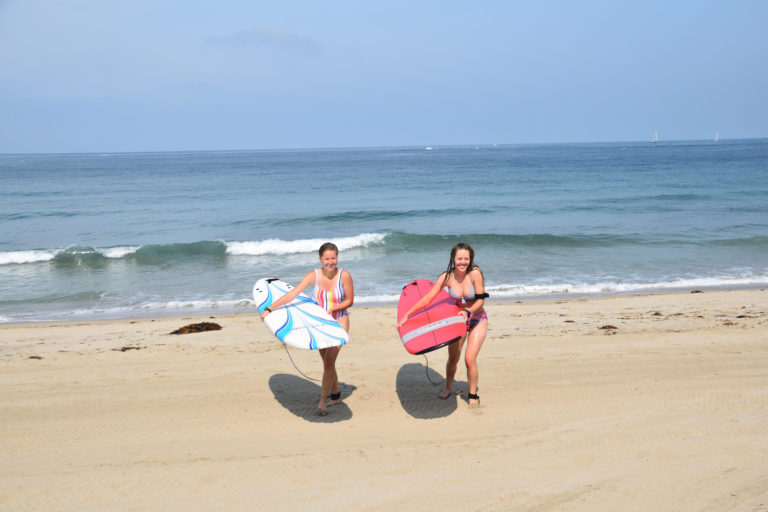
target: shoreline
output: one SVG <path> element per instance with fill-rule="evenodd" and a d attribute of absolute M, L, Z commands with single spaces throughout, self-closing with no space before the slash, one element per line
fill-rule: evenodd
<path fill-rule="evenodd" d="M 0 323 L 0 338 L 14 339 L 17 332 L 35 332 L 39 330 L 61 329 L 69 335 L 57 334 L 57 341 L 35 339 L 38 346 L 46 346 L 49 352 L 55 347 L 61 352 L 70 352 L 69 348 L 83 347 L 84 343 L 78 338 L 81 334 L 80 330 L 108 329 L 111 335 L 116 335 L 122 326 L 127 332 L 108 339 L 131 341 L 131 331 L 136 331 L 142 341 L 153 338 L 156 348 L 172 344 L 174 339 L 189 341 L 187 336 L 211 336 L 217 343 L 229 336 L 225 331 L 227 324 L 236 330 L 234 336 L 247 336 L 260 343 L 274 341 L 277 347 L 283 346 L 261 323 L 255 308 L 250 311 L 201 313 L 196 311 L 185 314 L 154 315 L 108 318 L 88 318 L 73 320 L 41 320 Z M 519 312 L 511 316 L 550 317 L 548 321 L 540 321 L 536 326 L 542 331 L 538 336 L 556 336 L 580 334 L 596 334 L 590 331 L 590 324 L 572 322 L 567 329 L 560 329 L 558 317 L 566 317 L 567 313 L 558 313 L 553 321 L 554 311 L 570 304 L 588 304 L 618 307 L 627 302 L 651 302 L 671 306 L 689 296 L 697 296 L 696 302 L 707 304 L 713 308 L 720 302 L 728 302 L 728 297 L 739 296 L 762 298 L 768 303 L 768 293 L 765 288 L 743 288 L 711 291 L 693 290 L 684 292 L 656 293 L 629 293 L 597 295 L 574 295 L 565 294 L 555 297 L 521 300 L 489 300 L 485 307 L 490 316 L 489 337 L 493 335 L 494 312 L 512 309 Z M 391 327 L 391 333 L 398 342 L 395 325 L 397 304 L 355 304 L 350 311 L 353 320 L 364 311 L 389 317 L 391 325 L 382 322 L 382 327 Z M 222 324 L 222 330 L 188 335 L 170 335 L 171 331 L 192 323 L 211 322 Z M 106 340 L 103 344 L 84 344 L 95 350 L 116 349 Z M 12 344 L 0 340 L 0 359 L 7 356 Z M 353 343 L 358 335 L 353 322 L 350 333 Z M 522 327 L 515 330 L 527 335 L 537 335 Z M 612 316 L 610 312 L 600 314 L 607 319 L 617 317 L 618 312 Z M 684 329 L 695 329 L 700 326 L 686 324 Z M 256 325 L 255 329 L 247 334 L 242 331 Z M 649 329 L 650 325 L 641 325 L 637 330 Z M 663 319 L 670 321 L 669 316 L 662 313 Z M 674 316 L 686 316 L 677 312 Z M 72 347 L 66 346 L 71 341 Z"/>
<path fill-rule="evenodd" d="M 314 415 L 320 385 L 299 376 L 290 361 L 312 378 L 319 378 L 322 364 L 316 352 L 290 349 L 290 357 L 254 313 L 176 316 L 172 317 L 0 324 L 0 510 L 94 510 L 370 510 L 458 508 L 470 510 L 585 510 L 674 511 L 729 510 L 763 512 L 768 504 L 768 481 L 763 462 L 768 454 L 768 291 L 731 290 L 697 293 L 644 294 L 531 301 L 489 301 L 489 334 L 479 356 L 481 409 L 466 407 L 466 371 L 460 362 L 452 399 L 437 400 L 444 373 L 446 350 L 428 353 L 428 360 L 405 352 L 395 330 L 395 306 L 355 305 L 351 311 L 351 342 L 342 349 L 337 364 L 343 399 L 325 418 Z M 171 330 L 199 321 L 217 322 L 223 330 L 171 336 Z"/>
<path fill-rule="evenodd" d="M 740 286 L 721 285 L 695 287 L 685 286 L 666 288 L 653 288 L 637 290 L 594 292 L 551 292 L 539 294 L 515 295 L 491 295 L 491 302 L 499 304 L 506 304 L 526 302 L 543 302 L 572 299 L 594 299 L 631 296 L 648 296 L 673 294 L 765 290 L 766 283 L 754 283 Z M 18 320 L 6 320 L 0 314 L 0 328 L 9 325 L 39 324 L 68 322 L 83 323 L 102 321 L 108 322 L 113 321 L 156 319 L 226 315 L 255 314 L 255 306 L 237 308 L 230 307 L 216 308 L 181 308 L 172 310 L 158 309 L 148 310 L 142 313 L 135 312 L 98 316 L 90 313 L 78 318 L 63 318 Z M 394 296 L 386 300 L 375 300 L 357 299 L 354 307 L 397 307 L 398 298 Z M 234 301 L 239 303 L 251 301 L 252 299 L 245 298 Z"/>

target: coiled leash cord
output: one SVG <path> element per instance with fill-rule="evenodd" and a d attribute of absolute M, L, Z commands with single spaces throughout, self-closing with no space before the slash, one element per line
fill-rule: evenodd
<path fill-rule="evenodd" d="M 290 353 L 287 348 L 287 344 L 283 343 L 284 348 L 290 360 L 297 372 L 307 379 L 316 382 L 321 382 L 321 380 L 312 378 L 303 373 L 297 366 L 293 360 Z"/>

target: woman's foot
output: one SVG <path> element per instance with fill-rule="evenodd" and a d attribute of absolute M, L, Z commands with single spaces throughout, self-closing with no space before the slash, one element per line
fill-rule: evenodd
<path fill-rule="evenodd" d="M 319 406 L 317 412 L 318 415 L 321 416 L 325 416 L 329 413 L 328 412 L 327 408 Z"/>
<path fill-rule="evenodd" d="M 453 395 L 453 393 L 451 389 L 446 389 L 448 388 L 444 389 L 439 398 L 444 400 L 448 398 Z"/>
<path fill-rule="evenodd" d="M 479 396 L 476 394 L 468 393 L 467 398 L 468 396 L 468 400 L 469 408 L 476 408 L 480 407 L 480 403 Z"/>
<path fill-rule="evenodd" d="M 336 393 L 331 393 L 329 397 L 329 401 L 327 403 L 328 406 L 332 406 L 337 404 L 341 402 L 341 393 L 340 391 Z"/>

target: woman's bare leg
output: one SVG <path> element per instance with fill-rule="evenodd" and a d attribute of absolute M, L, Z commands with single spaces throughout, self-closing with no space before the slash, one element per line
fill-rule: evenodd
<path fill-rule="evenodd" d="M 440 397 L 444 399 L 452 395 L 452 388 L 461 354 L 462 347 L 465 340 L 463 339 L 448 346 L 448 359 L 446 365 L 446 380 L 444 389 Z"/>
<path fill-rule="evenodd" d="M 467 370 L 468 388 L 469 394 L 476 395 L 478 386 L 479 374 L 477 363 L 477 357 L 486 336 L 488 322 L 485 320 L 478 323 L 470 332 L 467 337 L 467 345 L 465 353 L 465 362 Z M 477 400 L 470 398 L 469 401 L 470 404 L 477 403 Z"/>

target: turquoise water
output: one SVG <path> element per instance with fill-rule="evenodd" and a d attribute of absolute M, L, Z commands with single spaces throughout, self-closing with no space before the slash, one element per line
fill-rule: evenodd
<path fill-rule="evenodd" d="M 350 271 L 355 281 L 356 303 L 394 303 L 401 287 L 416 277 L 434 278 L 447 264 L 450 247 L 459 240 L 473 244 L 493 299 L 519 299 L 564 294 L 597 294 L 686 289 L 754 287 L 768 285 L 768 139 L 709 142 L 483 146 L 272 151 L 48 155 L 0 155 L 0 321 L 93 318 L 220 311 L 252 311 L 251 287 L 259 277 L 278 277 L 293 283 L 317 263 L 317 247 L 329 239 L 341 247 L 340 265 Z"/>

